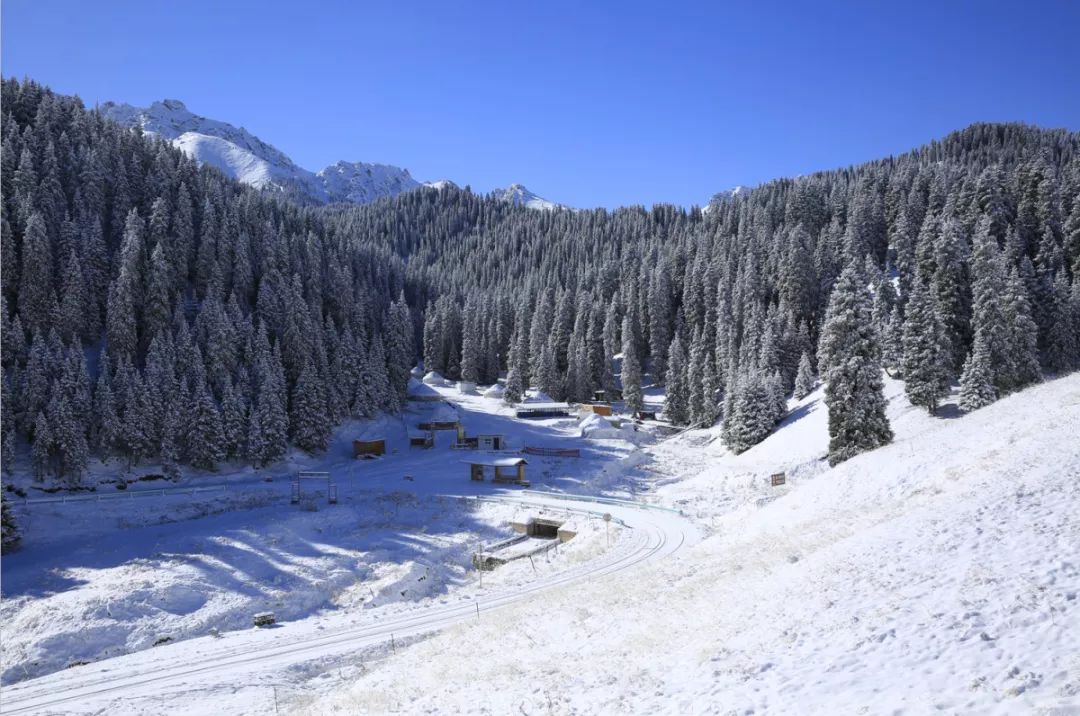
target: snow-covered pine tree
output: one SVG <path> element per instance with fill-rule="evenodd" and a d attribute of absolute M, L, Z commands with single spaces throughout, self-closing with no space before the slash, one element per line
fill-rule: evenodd
<path fill-rule="evenodd" d="M 315 366 L 309 359 L 304 365 L 294 387 L 290 403 L 290 414 L 289 419 L 292 442 L 302 449 L 310 453 L 319 452 L 326 449 L 329 431 L 325 414 L 326 409 L 323 386 Z"/>
<path fill-rule="evenodd" d="M 943 330 L 936 313 L 936 304 L 930 292 L 930 287 L 917 277 L 913 285 L 912 294 L 907 304 L 903 333 L 903 371 L 906 393 L 912 404 L 926 408 L 932 415 L 936 412 L 941 400 L 947 393 L 947 367 L 949 360 L 943 335 Z"/>
<path fill-rule="evenodd" d="M 736 454 L 741 453 L 763 440 L 771 433 L 776 421 L 776 397 L 759 369 L 753 368 L 746 373 L 733 377 L 728 389 L 731 398 L 729 406 L 726 411 L 722 437 L 725 444 Z"/>
<path fill-rule="evenodd" d="M 196 467 L 207 470 L 214 470 L 219 462 L 225 458 L 222 446 L 222 423 L 220 413 L 205 382 L 200 382 L 194 388 L 194 392 L 190 399 L 185 432 L 187 447 L 187 455 L 191 464 Z"/>
<path fill-rule="evenodd" d="M 408 304 L 405 300 L 405 291 L 391 304 L 386 336 L 383 347 L 387 352 L 387 378 L 390 382 L 390 389 L 396 398 L 395 402 L 399 404 L 405 400 L 405 392 L 408 387 L 409 372 L 416 360 L 416 351 L 414 337 L 413 315 L 408 311 Z"/>
<path fill-rule="evenodd" d="M 558 373 L 554 348 L 551 341 L 544 344 L 539 360 L 536 366 L 536 380 L 538 389 L 552 398 L 558 400 L 563 394 L 561 378 Z"/>
<path fill-rule="evenodd" d="M 0 494 L 0 554 L 7 554 L 17 548 L 21 540 L 21 535 L 16 520 L 5 495 Z"/>
<path fill-rule="evenodd" d="M 690 421 L 690 404 L 691 388 L 689 381 L 687 356 L 680 337 L 677 331 L 668 350 L 668 366 L 664 412 L 670 422 L 676 425 L 687 425 Z"/>
<path fill-rule="evenodd" d="M 794 391 L 794 397 L 799 400 L 807 396 L 814 390 L 816 383 L 816 376 L 808 353 L 803 351 L 799 364 Z"/>
<path fill-rule="evenodd" d="M 523 302 L 519 305 L 516 315 L 514 332 L 511 339 L 511 348 L 509 354 L 509 368 L 505 384 L 504 399 L 507 403 L 514 404 L 522 400 L 528 387 L 529 358 L 528 353 L 529 340 L 527 303 Z"/>
<path fill-rule="evenodd" d="M 829 410 L 829 462 L 834 465 L 865 451 L 874 449 L 891 442 L 893 434 L 886 415 L 880 353 L 872 323 L 870 296 L 860 281 L 860 270 L 850 265 L 841 274 L 832 292 L 821 335 L 819 351 L 819 365 L 827 366 L 823 377 L 826 383 L 825 400 Z"/>
<path fill-rule="evenodd" d="M 1040 376 L 1038 353 L 1038 328 L 1032 316 L 1026 287 L 1017 270 L 1013 267 L 1008 274 L 1002 299 L 1002 311 L 1004 315 L 1005 335 L 1005 355 L 1009 358 L 1000 381 L 1009 390 L 1019 389 L 1039 380 Z"/>
<path fill-rule="evenodd" d="M 474 384 L 480 382 L 480 376 L 482 357 L 481 330 L 478 302 L 473 294 L 465 302 L 462 322 L 463 326 L 461 365 L 461 379 Z"/>
<path fill-rule="evenodd" d="M 52 463 L 52 449 L 54 440 L 49 420 L 47 419 L 44 411 L 39 411 L 34 422 L 34 430 L 32 448 L 32 467 L 34 479 L 40 483 L 51 473 Z"/>
<path fill-rule="evenodd" d="M 960 382 L 961 387 L 959 401 L 960 407 L 967 411 L 972 411 L 990 404 L 996 400 L 998 396 L 994 381 L 994 373 L 991 363 L 991 354 L 985 334 L 977 332 L 972 352 L 965 363 Z"/>
<path fill-rule="evenodd" d="M 636 343 L 630 317 L 626 316 L 623 320 L 622 329 L 622 357 L 621 386 L 624 403 L 627 410 L 633 413 L 641 410 L 643 406 L 642 379 L 641 365 L 638 358 Z"/>

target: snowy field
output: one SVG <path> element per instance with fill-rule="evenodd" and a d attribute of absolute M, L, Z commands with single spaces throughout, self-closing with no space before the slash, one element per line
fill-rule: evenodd
<path fill-rule="evenodd" d="M 456 405 L 469 433 L 506 433 L 511 446 L 581 447 L 576 461 L 529 457 L 532 488 L 567 495 L 565 503 L 527 491 L 470 482 L 446 432 L 430 452 L 407 448 L 406 430 L 433 406 L 394 421 L 346 426 L 327 455 L 316 461 L 297 455 L 267 483 L 256 474 L 221 475 L 227 495 L 175 496 L 99 504 L 20 507 L 30 545 L 4 565 L 5 712 L 212 713 L 854 713 L 1080 713 L 1080 658 L 1074 644 L 1080 629 L 1080 445 L 1080 373 L 1032 388 L 966 416 L 947 403 L 938 418 L 910 406 L 898 381 L 885 383 L 895 443 L 830 469 L 825 459 L 827 415 L 820 390 L 796 403 L 775 435 L 738 457 L 721 447 L 718 427 L 660 439 L 648 431 L 614 430 L 589 420 L 516 421 L 499 401 L 440 388 Z M 468 567 L 474 550 L 510 536 L 509 521 L 542 511 L 574 522 L 579 535 L 554 551 L 479 575 Z M 328 469 L 337 475 L 342 504 L 309 512 L 288 503 L 288 469 Z M 562 506 L 588 506 L 597 494 L 678 508 L 689 518 L 607 502 L 593 507 L 615 513 L 615 527 Z M 380 460 L 354 462 L 348 450 L 351 438 L 386 436 L 391 453 Z M 252 630 L 250 616 L 268 608 L 286 623 L 280 629 Z M 463 501 L 463 495 L 538 502 L 532 505 Z M 129 655 L 66 669 L 74 661 L 99 659 L 123 652 Z M 771 486 L 770 475 L 785 472 L 785 485 Z M 51 675 L 27 681 L 22 671 Z"/>
<path fill-rule="evenodd" d="M 710 530 L 711 537 L 661 563 L 559 593 L 542 604 L 522 604 L 479 623 L 456 627 L 377 664 L 345 692 L 338 685 L 296 702 L 304 713 L 410 712 L 551 713 L 1080 713 L 1080 520 L 1080 374 L 1039 385 L 962 418 L 932 418 L 911 408 L 895 381 L 887 386 L 895 443 L 830 469 L 822 459 L 828 437 L 820 390 L 799 403 L 778 433 L 740 457 L 725 453 L 712 431 L 694 431 L 657 446 L 647 468 L 661 486 L 659 496 L 685 504 Z M 784 469 L 791 481 L 773 489 L 768 475 Z"/>
<path fill-rule="evenodd" d="M 578 447 L 583 455 L 573 460 L 529 456 L 528 475 L 534 489 L 599 493 L 619 486 L 637 450 L 628 439 L 584 440 L 576 418 L 518 422 L 501 401 L 439 388 L 447 403 L 412 403 L 403 418 L 351 423 L 336 432 L 330 451 L 316 459 L 297 452 L 284 464 L 268 471 L 239 470 L 186 475 L 179 487 L 219 487 L 192 495 L 171 493 L 179 486 L 160 481 L 133 483 L 122 492 L 109 482 L 120 469 L 97 469 L 98 492 L 75 495 L 67 502 L 15 504 L 25 546 L 3 559 L 2 683 L 10 684 L 78 665 L 204 635 L 250 629 L 253 614 L 272 610 L 279 622 L 294 622 L 326 614 L 371 612 L 373 618 L 385 618 L 447 598 L 467 595 L 478 578 L 471 561 L 478 548 L 512 536 L 509 522 L 537 512 L 512 505 L 462 500 L 462 496 L 519 495 L 520 487 L 471 482 L 462 460 L 477 451 L 452 450 L 454 431 L 439 431 L 434 449 L 409 448 L 407 435 L 419 422 L 441 413 L 459 416 L 468 434 L 502 433 L 513 451 L 527 446 Z M 599 521 L 576 519 L 580 536 L 554 552 L 505 566 L 485 576 L 486 587 L 510 586 L 568 569 L 605 551 L 609 539 L 619 544 L 622 529 L 604 531 Z M 290 504 L 291 474 L 300 469 L 329 471 L 336 483 L 340 503 L 328 505 L 325 482 L 305 483 L 302 504 Z M 353 460 L 351 440 L 378 437 L 386 439 L 388 455 L 372 460 Z M 131 476 L 156 472 L 152 464 L 136 469 Z M 28 489 L 30 499 L 60 498 Z M 164 485 L 169 495 L 152 495 Z"/>

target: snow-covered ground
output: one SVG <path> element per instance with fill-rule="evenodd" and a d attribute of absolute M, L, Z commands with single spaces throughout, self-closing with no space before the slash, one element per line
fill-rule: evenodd
<path fill-rule="evenodd" d="M 263 472 L 245 468 L 187 475 L 179 487 L 218 485 L 221 489 L 188 494 L 165 482 L 166 495 L 147 494 L 162 489 L 162 481 L 132 483 L 122 492 L 109 482 L 120 468 L 99 465 L 92 477 L 101 481 L 96 492 L 69 496 L 67 502 L 33 502 L 37 499 L 61 499 L 27 488 L 31 503 L 14 505 L 23 536 L 23 549 L 4 557 L 0 625 L 4 644 L 0 682 L 9 684 L 85 663 L 217 632 L 248 629 L 256 612 L 273 611 L 279 621 L 293 622 L 331 613 L 371 612 L 378 619 L 468 591 L 477 576 L 470 563 L 478 548 L 511 536 L 510 522 L 529 510 L 512 505 L 460 500 L 458 496 L 516 495 L 521 488 L 471 482 L 462 460 L 474 452 L 453 450 L 454 431 L 438 432 L 434 449 L 409 448 L 407 435 L 421 421 L 441 412 L 459 416 L 468 433 L 502 433 L 514 451 L 526 446 L 578 446 L 583 456 L 573 460 L 529 456 L 528 475 L 534 489 L 596 493 L 620 483 L 623 462 L 638 449 L 628 440 L 585 440 L 576 419 L 520 421 L 499 401 L 442 387 L 438 393 L 454 403 L 412 403 L 402 418 L 352 422 L 336 432 L 328 453 L 314 458 L 297 452 L 281 465 Z M 610 536 L 597 524 L 582 518 L 580 536 L 550 555 L 501 568 L 487 577 L 488 586 L 512 586 L 567 569 L 594 557 Z M 298 470 L 328 471 L 336 482 L 339 504 L 328 505 L 325 481 L 304 483 L 305 497 L 299 505 L 290 504 L 291 474 Z M 375 460 L 353 460 L 351 440 L 384 437 L 389 454 Z M 156 471 L 146 465 L 131 475 Z"/>
<path fill-rule="evenodd" d="M 567 495 L 573 502 L 468 481 L 445 432 L 431 452 L 405 448 L 406 429 L 420 417 L 348 427 L 319 464 L 338 474 L 343 504 L 308 514 L 287 503 L 285 480 L 263 483 L 257 474 L 230 478 L 243 495 L 276 494 L 283 500 L 223 512 L 158 526 L 149 507 L 138 524 L 116 533 L 111 504 L 81 522 L 63 512 L 30 514 L 30 537 L 58 532 L 41 543 L 42 569 L 4 559 L 4 665 L 8 672 L 48 653 L 73 655 L 76 621 L 130 630 L 115 641 L 137 648 L 158 635 L 194 636 L 218 619 L 239 630 L 168 644 L 6 686 L 0 710 L 131 713 L 510 713 L 1080 713 L 1080 522 L 1080 373 L 1030 388 L 967 416 L 947 404 L 940 418 L 910 407 L 898 381 L 885 384 L 895 443 L 830 469 L 825 461 L 827 417 L 820 390 L 792 405 L 788 418 L 765 442 L 736 457 L 721 447 L 718 429 L 695 430 L 659 442 L 646 432 L 603 431 L 590 420 L 517 422 L 497 400 L 435 388 L 458 405 L 469 433 L 506 433 L 512 449 L 528 445 L 582 447 L 577 461 L 529 457 L 532 487 Z M 518 560 L 478 578 L 465 567 L 477 540 L 489 544 L 509 535 L 508 521 L 542 509 L 559 515 L 567 507 L 612 511 L 615 527 L 578 513 L 579 537 L 540 558 Z M 383 459 L 354 463 L 346 446 L 365 430 L 387 438 L 392 452 Z M 270 605 L 288 623 L 276 630 L 239 629 L 254 611 L 296 592 L 298 607 Z M 697 526 L 671 512 L 587 501 L 600 494 L 682 509 Z M 110 546 L 101 552 L 72 550 L 81 534 Z M 449 494 L 513 499 L 530 503 L 465 503 Z M 116 617 L 102 611 L 105 594 L 129 610 Z M 225 563 L 214 571 L 190 563 L 194 553 Z M 787 484 L 773 487 L 769 475 L 783 471 Z"/>
<path fill-rule="evenodd" d="M 743 456 L 729 456 L 714 439 L 717 431 L 693 431 L 651 449 L 659 498 L 681 502 L 709 528 L 711 537 L 663 562 L 554 594 L 543 603 L 524 603 L 478 623 L 461 625 L 376 664 L 346 690 L 336 683 L 308 700 L 301 710 L 313 714 L 371 711 L 521 713 L 1080 713 L 1080 443 L 1080 374 L 1042 384 L 963 417 L 932 418 L 911 408 L 895 381 L 888 384 L 895 443 L 830 469 L 825 462 L 826 426 L 820 391 L 797 404 L 783 428 Z M 768 475 L 784 469 L 791 481 L 773 488 Z"/>

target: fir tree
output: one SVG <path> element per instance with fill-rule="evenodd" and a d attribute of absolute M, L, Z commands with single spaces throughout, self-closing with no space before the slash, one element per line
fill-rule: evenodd
<path fill-rule="evenodd" d="M 794 397 L 798 400 L 803 399 L 813 391 L 816 385 L 816 379 L 809 355 L 805 352 L 803 352 L 800 359 L 794 390 Z"/>
<path fill-rule="evenodd" d="M 819 364 L 827 366 L 824 378 L 826 383 L 825 400 L 829 410 L 829 462 L 834 465 L 865 451 L 874 449 L 890 442 L 893 435 L 885 413 L 884 388 L 881 373 L 880 352 L 873 329 L 870 301 L 867 291 L 861 286 L 857 268 L 849 267 L 844 270 L 833 289 L 821 334 Z"/>
<path fill-rule="evenodd" d="M 935 304 L 926 285 L 916 278 L 912 296 L 908 302 L 903 332 L 903 371 L 905 382 L 905 390 L 912 404 L 926 408 L 931 414 L 935 413 L 941 399 L 947 392 L 947 355 L 942 334 L 942 328 L 937 317 Z"/>
<path fill-rule="evenodd" d="M 972 352 L 965 363 L 964 369 L 961 377 L 961 386 L 959 404 L 964 410 L 971 411 L 988 405 L 996 400 L 998 396 L 994 383 L 994 376 L 991 363 L 991 354 L 985 335 L 977 334 Z"/>
<path fill-rule="evenodd" d="M 643 406 L 641 365 L 638 359 L 634 335 L 632 328 L 631 320 L 628 316 L 623 319 L 622 332 L 622 359 L 621 386 L 624 403 L 627 410 L 633 413 L 641 410 Z"/>
<path fill-rule="evenodd" d="M 0 537 L 0 554 L 7 554 L 14 550 L 19 546 L 21 539 L 19 528 L 9 504 L 6 495 L 0 494 Z"/>
<path fill-rule="evenodd" d="M 187 453 L 190 463 L 195 467 L 207 470 L 214 470 L 219 462 L 225 458 L 222 446 L 222 424 L 220 412 L 205 383 L 198 383 L 191 398 L 186 427 Z"/>
<path fill-rule="evenodd" d="M 690 391 L 687 357 L 680 338 L 677 332 L 672 341 L 668 352 L 669 358 L 666 389 L 666 398 L 664 411 L 669 421 L 677 425 L 686 425 L 690 419 Z"/>
<path fill-rule="evenodd" d="M 51 473 L 52 465 L 52 456 L 53 436 L 49 421 L 43 411 L 38 411 L 34 423 L 34 437 L 32 447 L 32 458 L 33 476 L 36 481 L 41 482 Z"/>
<path fill-rule="evenodd" d="M 330 429 L 325 420 L 326 408 L 322 384 L 313 364 L 307 361 L 293 390 L 290 406 L 289 422 L 292 432 L 292 441 L 300 448 L 310 453 L 320 452 L 326 449 Z"/>

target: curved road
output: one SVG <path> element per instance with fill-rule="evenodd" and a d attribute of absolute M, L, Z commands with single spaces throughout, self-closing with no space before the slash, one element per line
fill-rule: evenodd
<path fill-rule="evenodd" d="M 333 615 L 330 626 L 312 628 L 311 619 L 287 624 L 275 629 L 229 632 L 221 638 L 202 637 L 101 661 L 5 687 L 0 692 L 0 714 L 93 712 L 107 713 L 147 698 L 160 698 L 149 711 L 186 711 L 191 702 L 178 703 L 188 691 L 206 692 L 267 680 L 263 677 L 301 662 L 335 657 L 383 643 L 433 632 L 479 616 L 484 612 L 527 600 L 542 592 L 629 569 L 649 561 L 661 559 L 700 539 L 698 531 L 688 520 L 671 511 L 620 501 L 603 501 L 532 492 L 519 497 L 491 497 L 482 499 L 532 507 L 544 507 L 594 515 L 607 513 L 630 529 L 629 537 L 597 559 L 525 585 L 450 604 L 436 604 L 391 617 L 372 616 L 360 624 L 351 620 L 356 614 Z"/>

